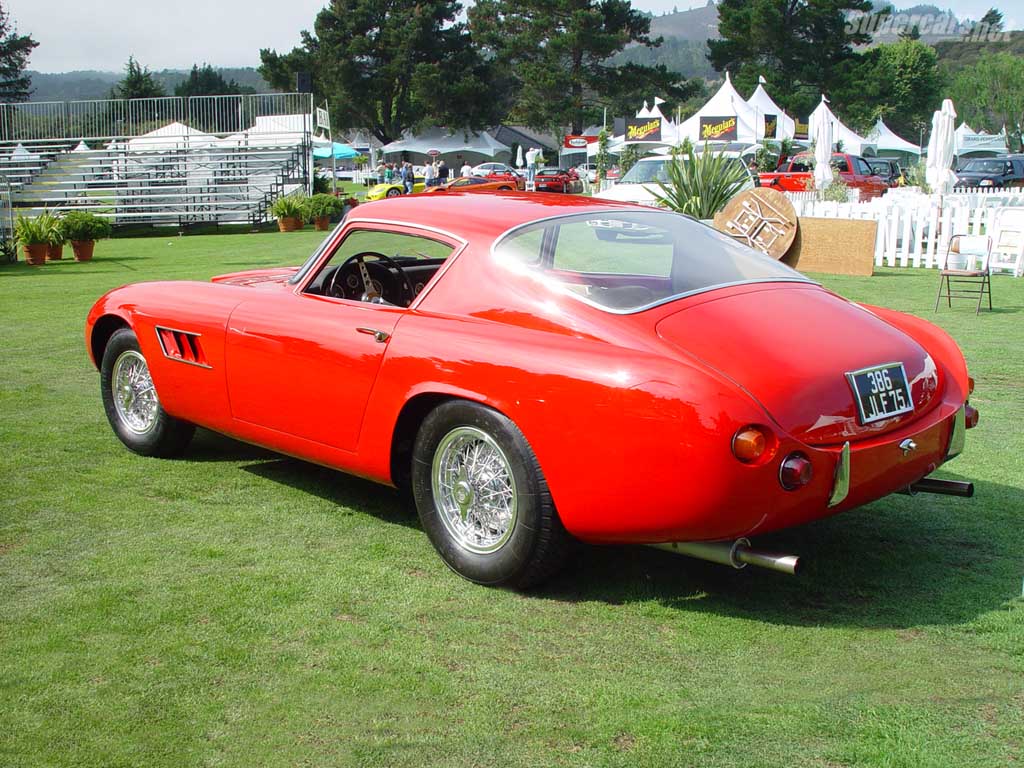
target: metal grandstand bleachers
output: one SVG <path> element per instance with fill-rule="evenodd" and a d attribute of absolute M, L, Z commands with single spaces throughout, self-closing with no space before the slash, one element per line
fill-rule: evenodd
<path fill-rule="evenodd" d="M 87 210 L 110 219 L 114 225 L 171 225 L 183 228 L 198 224 L 249 223 L 255 226 L 268 220 L 273 199 L 296 189 L 310 187 L 312 175 L 312 95 L 287 93 L 198 97 L 0 104 L 0 209 L 0 229 L 8 230 L 11 214 L 33 216 L 45 211 Z"/>

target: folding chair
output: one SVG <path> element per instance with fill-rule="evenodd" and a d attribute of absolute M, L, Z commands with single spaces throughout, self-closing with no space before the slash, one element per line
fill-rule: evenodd
<path fill-rule="evenodd" d="M 993 251 L 990 263 L 990 271 L 1008 271 L 1015 277 L 1024 276 L 1024 207 L 1007 207 L 998 211 L 992 224 Z"/>
<path fill-rule="evenodd" d="M 987 236 L 953 235 L 950 240 L 943 267 L 940 272 L 940 282 L 935 305 L 936 312 L 942 297 L 946 296 L 948 306 L 951 307 L 952 298 L 976 298 L 976 315 L 980 312 L 983 297 L 987 294 L 989 309 L 992 310 L 990 262 L 992 250 L 992 238 Z M 980 265 L 976 267 L 974 263 L 978 258 L 982 259 Z M 962 258 L 954 259 L 950 258 L 955 254 Z"/>

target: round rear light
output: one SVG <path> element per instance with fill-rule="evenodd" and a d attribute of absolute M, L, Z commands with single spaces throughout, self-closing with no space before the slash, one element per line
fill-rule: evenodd
<path fill-rule="evenodd" d="M 975 387 L 975 380 L 969 376 L 968 379 L 968 385 L 969 395 L 974 393 Z"/>
<path fill-rule="evenodd" d="M 737 459 L 744 463 L 752 463 L 756 461 L 763 455 L 769 444 L 767 436 L 763 430 L 757 427 L 749 426 L 741 429 L 734 435 L 732 443 L 732 450 Z"/>
<path fill-rule="evenodd" d="M 779 477 L 781 485 L 787 490 L 795 490 L 807 485 L 812 480 L 813 470 L 810 460 L 803 453 L 792 453 L 787 456 L 781 464 Z"/>
<path fill-rule="evenodd" d="M 965 427 L 968 429 L 972 429 L 977 426 L 979 419 L 979 413 L 977 409 L 969 405 L 965 405 Z"/>

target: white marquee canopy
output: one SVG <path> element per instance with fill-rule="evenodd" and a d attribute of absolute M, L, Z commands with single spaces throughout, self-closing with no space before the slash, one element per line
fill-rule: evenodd
<path fill-rule="evenodd" d="M 955 152 L 958 157 L 971 154 L 1003 154 L 1007 152 L 1007 143 L 1005 130 L 999 134 L 990 134 L 974 131 L 964 122 L 955 130 Z"/>
<path fill-rule="evenodd" d="M 754 110 L 756 115 L 760 115 L 763 123 L 764 115 L 774 115 L 778 121 L 774 137 L 766 138 L 779 140 L 786 139 L 793 139 L 795 134 L 795 123 L 794 119 L 785 114 L 783 110 L 778 106 L 763 87 L 764 79 L 762 78 L 751 97 L 747 100 L 747 104 Z"/>
<path fill-rule="evenodd" d="M 451 133 L 442 128 L 434 128 L 418 135 L 406 132 L 401 139 L 382 146 L 381 153 L 388 154 L 405 152 L 427 156 L 435 155 L 473 154 L 495 159 L 502 152 L 511 155 L 511 151 L 508 146 L 496 140 L 488 132 L 466 133 L 459 131 Z"/>
<path fill-rule="evenodd" d="M 731 83 L 730 77 L 727 72 L 725 81 L 718 91 L 702 106 L 700 110 L 678 126 L 678 141 L 688 138 L 695 144 L 710 140 L 701 135 L 702 117 L 706 123 L 709 118 L 723 118 L 736 117 L 736 136 L 727 140 L 732 141 L 755 143 L 764 135 L 764 112 L 760 113 L 743 99 Z"/>
<path fill-rule="evenodd" d="M 899 152 L 920 155 L 921 151 L 919 146 L 903 139 L 896 134 L 879 118 L 872 130 L 868 135 L 868 139 L 875 144 L 878 152 Z"/>
<path fill-rule="evenodd" d="M 841 122 L 828 106 L 828 99 L 823 95 L 819 104 L 811 114 L 808 121 L 809 136 L 817 136 L 816 126 L 819 120 L 828 119 L 832 125 L 832 139 L 834 143 L 841 142 L 843 151 L 856 155 L 876 155 L 877 145 L 872 141 L 860 136 Z"/>

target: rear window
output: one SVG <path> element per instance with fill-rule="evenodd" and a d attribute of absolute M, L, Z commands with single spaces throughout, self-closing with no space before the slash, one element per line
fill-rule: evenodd
<path fill-rule="evenodd" d="M 638 312 L 673 299 L 737 283 L 783 281 L 812 282 L 792 269 L 687 216 L 661 211 L 614 211 L 609 213 L 573 215 L 541 221 L 516 229 L 500 240 L 493 249 L 497 260 L 510 268 L 525 270 L 557 289 L 610 312 Z"/>

